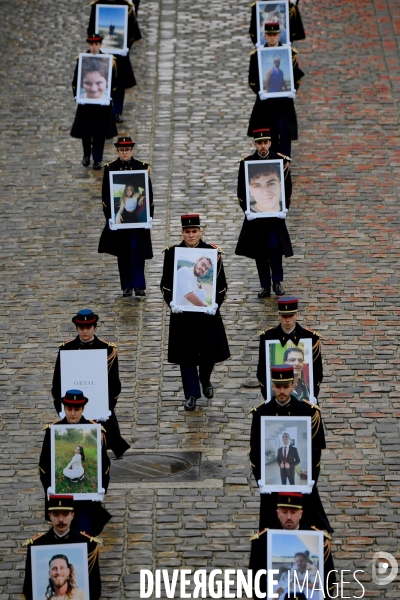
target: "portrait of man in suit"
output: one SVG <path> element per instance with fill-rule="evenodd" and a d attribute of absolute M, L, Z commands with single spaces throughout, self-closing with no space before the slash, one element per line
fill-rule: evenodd
<path fill-rule="evenodd" d="M 277 452 L 277 462 L 280 468 L 280 473 L 282 485 L 287 485 L 287 480 L 290 486 L 295 484 L 295 468 L 300 462 L 300 458 L 296 447 L 292 445 L 290 436 L 287 432 L 283 432 L 282 437 L 282 445 Z"/>

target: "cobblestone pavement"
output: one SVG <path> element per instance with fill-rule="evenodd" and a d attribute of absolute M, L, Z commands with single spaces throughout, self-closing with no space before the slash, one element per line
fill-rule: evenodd
<path fill-rule="evenodd" d="M 100 336 L 118 341 L 123 389 L 117 412 L 125 437 L 132 440 L 132 451 L 202 451 L 203 478 L 198 483 L 154 482 L 109 487 L 106 505 L 114 517 L 105 531 L 102 553 L 103 598 L 138 598 L 139 568 L 247 568 L 250 537 L 258 526 L 258 496 L 248 466 L 249 410 L 260 402 L 260 393 L 240 385 L 255 374 L 258 347 L 257 331 L 275 323 L 276 300 L 257 300 L 258 282 L 253 262 L 233 255 L 242 217 L 235 200 L 237 160 L 252 150 L 245 133 L 254 98 L 247 86 L 249 8 L 246 2 L 236 5 L 178 0 L 143 1 L 139 13 L 144 39 L 134 47 L 132 59 L 139 85 L 128 93 L 121 134 L 132 133 L 137 141 L 135 155 L 152 164 L 156 208 L 153 231 L 155 259 L 147 265 L 148 291 L 145 302 L 121 298 L 115 258 L 97 255 L 97 244 L 103 221 L 100 199 L 101 174 L 82 168 L 80 142 L 68 137 L 75 109 L 70 87 L 76 53 L 83 51 L 89 8 L 82 2 L 0 0 L 0 28 L 3 45 L 1 101 L 1 263 L 4 282 L 1 288 L 1 447 L 0 496 L 1 526 L 0 600 L 20 598 L 25 554 L 21 541 L 44 529 L 42 492 L 36 468 L 45 423 L 55 420 L 49 387 L 58 344 L 74 335 L 70 318 L 79 307 L 90 306 L 101 315 Z M 371 557 L 376 550 L 387 550 L 399 558 L 399 403 L 397 395 L 399 288 L 398 185 L 400 166 L 399 120 L 400 70 L 399 62 L 400 4 L 383 0 L 326 3 L 303 0 L 301 7 L 308 38 L 298 45 L 305 76 L 296 104 L 300 126 L 300 140 L 293 148 L 294 191 L 288 224 L 296 255 L 285 263 L 285 288 L 300 297 L 302 322 L 315 327 L 323 336 L 326 375 L 320 396 L 329 445 L 323 456 L 320 489 L 335 532 L 333 549 L 337 569 L 364 569 L 363 581 L 370 598 L 399 598 L 399 582 L 382 589 L 371 582 Z M 200 400 L 198 413 L 184 413 L 178 369 L 166 362 L 168 318 L 159 290 L 163 246 L 179 240 L 179 214 L 196 210 L 207 217 L 206 239 L 223 246 L 230 293 L 222 311 L 233 357 L 215 369 L 216 397 L 211 401 Z M 105 160 L 113 158 L 115 148 L 107 142 Z"/>

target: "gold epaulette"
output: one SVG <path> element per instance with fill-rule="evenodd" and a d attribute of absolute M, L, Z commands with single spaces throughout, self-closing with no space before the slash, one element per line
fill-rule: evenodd
<path fill-rule="evenodd" d="M 215 250 L 216 248 L 218 252 L 222 254 L 223 252 L 222 248 L 216 245 L 217 244 L 210 243 L 210 244 Z"/>
<path fill-rule="evenodd" d="M 30 539 L 27 539 L 22 545 L 23 547 L 31 544 L 39 538 L 45 534 L 43 532 L 36 535 L 36 536 Z"/>
<path fill-rule="evenodd" d="M 288 156 L 284 155 L 280 153 L 277 153 L 277 155 L 288 161 L 289 161 L 293 160 Z"/>
<path fill-rule="evenodd" d="M 250 56 L 254 55 L 257 51 L 257 48 L 256 48 L 250 52 L 249 55 Z"/>
<path fill-rule="evenodd" d="M 59 423 L 59 420 L 58 420 L 54 421 L 54 422 L 50 424 L 46 424 L 43 428 L 42 430 L 44 431 L 49 428 L 53 425 Z"/>
<path fill-rule="evenodd" d="M 259 337 L 264 334 L 268 331 L 274 328 L 272 327 L 270 327 L 265 330 L 260 331 L 257 335 L 259 336 L 257 337 Z"/>
<path fill-rule="evenodd" d="M 90 536 L 90 535 L 83 531 L 81 531 L 80 534 L 88 538 L 89 538 L 90 542 L 94 542 L 101 545 L 103 544 L 103 540 L 100 538 Z"/>
<path fill-rule="evenodd" d="M 303 402 L 318 410 L 319 411 L 321 410 L 319 406 L 319 405 L 313 403 L 308 400 L 304 399 L 301 401 Z"/>
<path fill-rule="evenodd" d="M 265 402 L 260 403 L 258 406 L 252 408 L 250 411 L 247 416 L 249 416 L 252 412 L 256 412 L 258 409 L 259 408 L 265 404 Z"/>
<path fill-rule="evenodd" d="M 101 426 L 101 431 L 105 433 L 106 433 L 106 429 L 101 424 L 94 420 L 88 419 L 92 424 L 96 425 L 100 424 Z"/>
<path fill-rule="evenodd" d="M 295 55 L 299 54 L 299 51 L 293 47 L 291 48 L 292 52 L 292 53 L 297 54 Z"/>
<path fill-rule="evenodd" d="M 253 8 L 256 4 L 256 2 L 252 2 L 250 6 L 250 8 Z"/>
<path fill-rule="evenodd" d="M 69 339 L 66 341 L 59 344 L 58 347 L 59 347 L 63 346 L 72 341 L 73 341 L 74 338 L 70 338 L 72 339 Z"/>
<path fill-rule="evenodd" d="M 239 159 L 241 160 L 237 161 L 237 163 L 239 163 L 243 161 L 248 157 L 252 155 L 249 154 L 245 156 Z"/>
<path fill-rule="evenodd" d="M 320 333 L 310 328 L 306 327 L 305 329 L 315 335 L 320 338 L 322 337 Z"/>
<path fill-rule="evenodd" d="M 117 345 L 113 342 L 109 342 L 106 340 L 102 338 L 99 338 L 99 340 L 105 343 L 114 348 L 117 348 Z"/>
<path fill-rule="evenodd" d="M 265 528 L 265 529 L 257 533 L 250 537 L 249 542 L 253 541 L 257 539 L 259 539 L 259 537 L 268 531 L 268 528 Z"/>
<path fill-rule="evenodd" d="M 173 244 L 164 248 L 162 251 L 163 252 L 167 251 L 165 250 L 169 250 L 169 249 L 174 247 L 178 245 L 177 244 L 178 243 Z"/>

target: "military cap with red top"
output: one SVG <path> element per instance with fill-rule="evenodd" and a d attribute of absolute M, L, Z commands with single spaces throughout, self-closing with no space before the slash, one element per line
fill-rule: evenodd
<path fill-rule="evenodd" d="M 198 214 L 189 214 L 185 215 L 181 215 L 181 222 L 182 228 L 189 227 L 201 227 L 200 220 L 200 215 Z"/>
<path fill-rule="evenodd" d="M 50 495 L 48 503 L 48 511 L 57 511 L 55 510 L 64 511 L 74 511 L 74 495 Z"/>
<path fill-rule="evenodd" d="M 278 494 L 277 507 L 285 507 L 299 509 L 303 509 L 302 499 L 303 497 L 302 493 L 290 492 L 279 492 Z"/>
<path fill-rule="evenodd" d="M 93 34 L 89 34 L 86 41 L 89 43 L 93 43 L 97 42 L 101 43 L 103 41 L 103 37 L 98 33 L 91 33 Z"/>
<path fill-rule="evenodd" d="M 77 326 L 96 326 L 99 318 L 91 309 L 81 309 L 77 314 L 77 315 L 72 318 L 72 322 Z"/>
<path fill-rule="evenodd" d="M 273 21 L 275 22 L 265 22 L 264 25 L 264 33 L 280 33 L 280 25 L 278 21 Z"/>
<path fill-rule="evenodd" d="M 116 148 L 123 147 L 129 147 L 127 146 L 133 147 L 135 144 L 130 136 L 125 136 L 123 137 L 118 137 L 117 142 L 113 144 Z"/>
<path fill-rule="evenodd" d="M 270 129 L 268 128 L 263 128 L 261 129 L 257 129 L 253 130 L 253 135 L 254 141 L 271 140 L 271 136 Z"/>
<path fill-rule="evenodd" d="M 88 398 L 84 397 L 83 392 L 80 390 L 73 389 L 66 391 L 65 396 L 61 398 L 61 402 L 65 405 L 69 406 L 78 407 L 86 405 L 88 401 Z"/>
<path fill-rule="evenodd" d="M 279 365 L 272 366 L 270 370 L 271 374 L 271 381 L 274 383 L 285 383 L 290 382 L 294 380 L 294 373 L 292 365 L 283 364 Z"/>
<path fill-rule="evenodd" d="M 280 297 L 278 300 L 278 310 L 279 314 L 285 315 L 290 315 L 298 312 L 298 299 L 294 297 Z"/>

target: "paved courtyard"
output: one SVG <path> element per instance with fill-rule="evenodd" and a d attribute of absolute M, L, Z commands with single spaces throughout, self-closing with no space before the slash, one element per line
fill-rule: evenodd
<path fill-rule="evenodd" d="M 120 134 L 132 134 L 136 141 L 135 156 L 151 163 L 156 206 L 152 234 L 155 257 L 147 265 L 147 299 L 121 299 L 116 259 L 96 252 L 103 221 L 100 196 L 102 173 L 81 167 L 81 143 L 68 135 L 76 110 L 70 86 L 76 55 L 84 49 L 90 8 L 83 1 L 0 0 L 0 30 L 3 54 L 0 95 L 1 181 L 1 352 L 0 600 L 20 599 L 26 552 L 21 542 L 46 528 L 43 518 L 43 493 L 36 468 L 45 424 L 55 420 L 50 388 L 58 344 L 75 336 L 71 318 L 78 308 L 90 306 L 101 318 L 100 337 L 118 342 L 123 390 L 116 409 L 124 437 L 132 443 L 132 453 L 153 451 L 173 455 L 181 451 L 202 452 L 201 474 L 197 482 L 168 480 L 110 485 L 104 506 L 115 516 L 104 531 L 101 564 L 104 600 L 139 598 L 139 568 L 247 568 L 251 535 L 257 531 L 259 500 L 248 459 L 251 408 L 262 402 L 259 391 L 241 385 L 255 376 L 259 331 L 276 324 L 276 299 L 259 300 L 255 262 L 233 255 L 243 216 L 236 202 L 236 178 L 239 158 L 253 151 L 246 130 L 255 97 L 247 86 L 248 55 L 251 50 L 248 3 L 194 2 L 187 0 L 143 0 L 138 14 L 144 40 L 134 46 L 131 58 L 139 86 L 128 92 Z M 399 580 L 384 588 L 371 582 L 371 559 L 376 550 L 388 551 L 399 559 L 400 499 L 398 365 L 400 158 L 399 121 L 400 81 L 400 4 L 386 0 L 319 2 L 302 0 L 301 9 L 308 38 L 296 45 L 305 75 L 296 102 L 301 140 L 293 145 L 293 198 L 287 223 L 296 256 L 285 261 L 285 291 L 300 296 L 301 322 L 322 334 L 325 374 L 320 395 L 328 447 L 323 454 L 319 489 L 334 530 L 333 549 L 336 569 L 361 569 L 367 598 L 399 598 Z M 179 240 L 181 213 L 199 211 L 208 223 L 204 238 L 223 247 L 229 290 L 222 312 L 233 357 L 214 370 L 215 398 L 200 401 L 197 413 L 185 413 L 178 367 L 166 363 L 169 316 L 159 290 L 164 247 Z M 116 150 L 108 140 L 104 162 L 113 159 Z"/>

